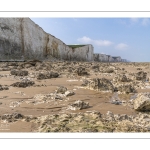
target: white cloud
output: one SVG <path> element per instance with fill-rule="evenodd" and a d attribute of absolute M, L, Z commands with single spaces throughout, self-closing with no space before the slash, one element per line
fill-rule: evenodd
<path fill-rule="evenodd" d="M 147 26 L 150 25 L 150 19 L 148 18 L 142 18 L 144 19 L 140 18 L 129 18 L 128 20 L 124 20 L 124 19 L 119 20 L 119 24 L 120 23 L 128 27 L 131 27 L 137 25 Z"/>
<path fill-rule="evenodd" d="M 123 43 L 119 43 L 115 48 L 119 50 L 124 50 L 128 49 L 129 46 L 128 45 Z"/>
<path fill-rule="evenodd" d="M 113 44 L 111 41 L 105 40 L 96 40 L 94 41 L 96 45 L 101 46 L 109 46 Z"/>
<path fill-rule="evenodd" d="M 146 18 L 145 17 L 142 21 L 142 25 L 145 26 L 146 26 L 150 25 L 150 19 Z"/>
<path fill-rule="evenodd" d="M 83 43 L 87 44 L 91 44 L 99 46 L 109 46 L 113 44 L 113 42 L 106 40 L 94 40 L 88 37 L 85 36 L 81 38 L 76 39 L 79 41 L 79 42 L 85 44 Z"/>
<path fill-rule="evenodd" d="M 135 24 L 139 22 L 139 18 L 130 18 L 130 22 L 131 24 Z"/>
<path fill-rule="evenodd" d="M 92 39 L 89 38 L 89 37 L 83 36 L 85 37 L 79 38 L 77 40 L 82 43 L 87 43 L 85 44 L 90 43 L 88 44 L 92 43 Z"/>
<path fill-rule="evenodd" d="M 142 19 L 136 18 L 130 18 L 131 25 L 132 24 L 137 24 L 135 23 L 142 24 L 143 26 L 147 26 L 150 25 L 150 19 L 146 18 Z"/>

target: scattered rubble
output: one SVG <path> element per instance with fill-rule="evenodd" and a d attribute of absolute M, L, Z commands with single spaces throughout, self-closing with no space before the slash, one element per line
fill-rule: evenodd
<path fill-rule="evenodd" d="M 107 133 L 114 132 L 130 132 L 128 133 L 135 132 L 149 132 L 150 130 L 149 126 L 150 124 L 150 114 L 144 114 L 140 113 L 136 115 L 117 114 L 113 114 L 113 113 L 109 111 L 105 114 L 102 115 L 100 112 L 90 111 L 88 111 L 84 113 L 78 113 L 64 114 L 50 115 L 38 117 L 38 118 L 35 122 L 40 124 L 39 129 L 38 127 L 37 132 L 109 132 Z"/>

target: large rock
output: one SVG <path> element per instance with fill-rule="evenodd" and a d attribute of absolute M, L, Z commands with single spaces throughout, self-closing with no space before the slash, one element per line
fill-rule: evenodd
<path fill-rule="evenodd" d="M 78 110 L 85 109 L 89 107 L 89 103 L 88 102 L 80 101 L 82 100 L 78 100 L 76 101 L 67 108 L 73 110 Z"/>
<path fill-rule="evenodd" d="M 11 70 L 10 73 L 11 75 L 20 76 L 27 76 L 28 75 L 28 71 L 24 70 Z"/>
<path fill-rule="evenodd" d="M 25 118 L 23 117 L 25 116 L 19 113 L 15 112 L 16 113 L 8 114 L 3 114 L 1 117 L 2 120 L 7 120 L 9 122 L 17 121 L 17 120 Z"/>
<path fill-rule="evenodd" d="M 147 74 L 146 72 L 141 71 L 135 74 L 136 81 L 137 80 L 146 80 Z"/>
<path fill-rule="evenodd" d="M 3 90 L 8 90 L 9 89 L 7 85 L 0 85 L 0 91 Z"/>
<path fill-rule="evenodd" d="M 45 79 L 56 78 L 60 75 L 56 72 L 42 72 L 44 73 L 40 73 L 37 75 L 37 79 L 40 80 Z"/>
<path fill-rule="evenodd" d="M 24 88 L 34 85 L 36 83 L 33 81 L 28 80 L 24 80 L 20 82 L 18 82 L 11 84 L 11 86 L 16 87 L 20 87 Z"/>
<path fill-rule="evenodd" d="M 92 90 L 103 91 L 114 91 L 114 88 L 112 83 L 107 79 L 103 78 L 99 79 L 100 78 L 95 78 L 91 80 L 86 80 L 84 84 L 87 85 L 88 88 Z"/>
<path fill-rule="evenodd" d="M 81 67 L 80 67 L 75 71 L 79 76 L 88 75 L 88 73 L 85 68 Z"/>
<path fill-rule="evenodd" d="M 63 86 L 61 86 L 57 89 L 56 93 L 58 93 L 65 94 L 65 93 L 67 90 L 67 88 Z"/>
<path fill-rule="evenodd" d="M 126 75 L 122 74 L 123 75 L 118 75 L 116 78 L 117 81 L 122 82 L 128 82 L 128 77 L 127 79 Z"/>
<path fill-rule="evenodd" d="M 115 68 L 116 67 L 110 67 L 112 66 L 105 68 L 104 68 L 102 72 L 105 73 L 113 73 Z"/>
<path fill-rule="evenodd" d="M 113 68 L 109 68 L 105 70 L 104 73 L 113 73 L 114 71 L 114 69 Z"/>
<path fill-rule="evenodd" d="M 131 93 L 135 93 L 136 91 L 134 87 L 130 84 L 125 84 L 127 85 L 120 85 L 120 86 L 115 88 L 116 92 L 117 91 L 123 92 L 127 94 Z"/>
<path fill-rule="evenodd" d="M 68 96 L 66 97 L 74 95 L 75 93 L 72 91 L 67 91 L 65 92 L 65 96 Z"/>
<path fill-rule="evenodd" d="M 150 111 L 150 93 L 141 93 L 136 96 L 138 97 L 134 99 L 133 105 L 135 110 L 142 111 Z"/>

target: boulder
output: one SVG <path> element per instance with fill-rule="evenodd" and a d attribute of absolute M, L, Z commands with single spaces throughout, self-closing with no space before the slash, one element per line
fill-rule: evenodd
<path fill-rule="evenodd" d="M 33 81 L 28 80 L 24 80 L 20 82 L 18 82 L 11 84 L 11 86 L 16 87 L 20 87 L 24 88 L 34 85 L 36 83 Z"/>
<path fill-rule="evenodd" d="M 66 91 L 65 94 L 65 96 L 71 96 L 75 94 L 73 91 Z"/>
<path fill-rule="evenodd" d="M 60 75 L 58 73 L 54 72 L 44 72 L 40 73 L 37 75 L 37 79 L 40 80 L 45 79 L 56 78 Z"/>
<path fill-rule="evenodd" d="M 126 75 L 122 74 L 124 75 L 119 75 L 117 76 L 117 80 L 121 82 L 128 82 L 128 77 L 127 79 Z"/>
<path fill-rule="evenodd" d="M 114 67 L 110 67 L 103 69 L 102 73 L 103 72 L 104 73 L 113 73 L 114 71 Z"/>
<path fill-rule="evenodd" d="M 50 78 L 57 78 L 59 75 L 57 72 L 50 72 Z"/>
<path fill-rule="evenodd" d="M 146 72 L 142 71 L 139 72 L 135 74 L 135 79 L 138 80 L 146 80 L 147 74 Z"/>
<path fill-rule="evenodd" d="M 134 98 L 133 105 L 134 109 L 138 111 L 150 111 L 150 93 L 140 93 L 140 95 L 139 93 L 135 99 Z"/>
<path fill-rule="evenodd" d="M 21 114 L 16 112 L 15 113 L 9 114 L 5 114 L 1 116 L 2 121 L 3 120 L 7 120 L 9 122 L 17 121 L 19 119 L 23 119 L 25 117 Z"/>
<path fill-rule="evenodd" d="M 88 102 L 80 101 L 82 100 L 78 100 L 76 101 L 67 108 L 73 110 L 78 110 L 85 109 L 89 107 L 89 103 Z"/>
<path fill-rule="evenodd" d="M 56 93 L 66 94 L 65 93 L 67 90 L 67 88 L 63 86 L 60 86 L 56 91 Z"/>
<path fill-rule="evenodd" d="M 112 83 L 107 79 L 103 78 L 99 79 L 100 78 L 95 78 L 91 80 L 90 79 L 88 83 L 86 80 L 87 84 L 86 82 L 88 88 L 93 90 L 102 91 L 114 91 L 114 88 Z"/>
<path fill-rule="evenodd" d="M 120 86 L 115 88 L 116 92 L 117 91 L 123 92 L 127 94 L 131 93 L 135 93 L 136 91 L 134 87 L 130 84 L 125 84 L 127 85 L 120 85 Z"/>
<path fill-rule="evenodd" d="M 20 76 L 27 76 L 28 75 L 28 71 L 24 70 L 11 70 L 10 73 L 11 75 Z"/>
<path fill-rule="evenodd" d="M 85 68 L 81 67 L 80 67 L 74 72 L 76 72 L 78 76 L 88 75 L 88 73 Z"/>
<path fill-rule="evenodd" d="M 0 91 L 3 90 L 8 90 L 9 89 L 7 85 L 0 85 Z"/>

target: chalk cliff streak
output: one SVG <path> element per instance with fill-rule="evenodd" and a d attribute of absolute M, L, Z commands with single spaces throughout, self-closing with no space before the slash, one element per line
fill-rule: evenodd
<path fill-rule="evenodd" d="M 47 57 L 49 53 L 48 45 L 49 41 L 49 35 L 47 35 L 47 41 L 46 46 L 46 50 L 43 52 L 45 57 Z"/>
<path fill-rule="evenodd" d="M 24 42 L 24 38 L 23 25 L 23 20 L 25 19 L 21 18 L 21 22 L 20 26 L 21 32 L 21 36 L 22 48 L 22 56 L 24 56 L 25 51 L 24 48 L 25 50 Z"/>

